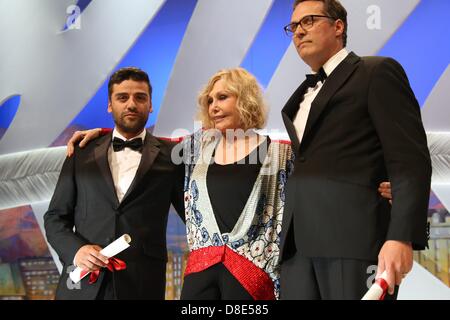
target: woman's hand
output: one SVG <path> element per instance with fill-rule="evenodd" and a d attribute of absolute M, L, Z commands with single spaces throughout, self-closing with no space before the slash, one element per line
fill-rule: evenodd
<path fill-rule="evenodd" d="M 392 205 L 392 198 L 391 187 L 390 182 L 384 182 L 380 183 L 378 190 L 380 192 L 381 196 L 387 199 L 389 199 L 389 201 Z"/>
<path fill-rule="evenodd" d="M 100 135 L 102 129 L 100 128 L 96 128 L 94 129 L 79 131 L 75 131 L 73 135 L 67 143 L 67 149 L 66 153 L 68 157 L 72 156 L 74 152 L 75 145 L 79 142 L 79 147 L 81 148 L 85 147 L 88 142 L 96 138 Z"/>

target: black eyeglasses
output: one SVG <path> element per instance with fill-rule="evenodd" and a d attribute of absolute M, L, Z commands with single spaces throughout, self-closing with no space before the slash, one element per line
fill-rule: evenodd
<path fill-rule="evenodd" d="M 317 17 L 318 18 L 326 18 L 331 19 L 335 21 L 336 19 L 330 16 L 322 15 L 307 15 L 297 22 L 293 22 L 285 26 L 284 29 L 286 33 L 288 36 L 292 36 L 296 31 L 299 25 L 300 25 L 303 30 L 306 31 L 312 28 Z"/>

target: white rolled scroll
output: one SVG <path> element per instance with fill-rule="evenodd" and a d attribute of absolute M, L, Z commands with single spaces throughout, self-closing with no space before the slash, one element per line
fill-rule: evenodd
<path fill-rule="evenodd" d="M 383 300 L 386 293 L 389 287 L 387 281 L 387 274 L 386 269 L 375 281 L 373 284 L 362 298 L 361 300 Z"/>
<path fill-rule="evenodd" d="M 113 257 L 129 247 L 129 243 L 131 242 L 131 238 L 128 234 L 124 234 L 106 247 L 101 250 L 100 253 L 105 256 L 109 258 Z M 69 275 L 71 280 L 75 283 L 77 283 L 87 275 L 91 272 L 84 270 L 79 267 L 76 267 Z"/>

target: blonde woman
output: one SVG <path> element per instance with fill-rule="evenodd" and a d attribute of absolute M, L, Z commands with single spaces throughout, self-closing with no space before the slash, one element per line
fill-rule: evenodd
<path fill-rule="evenodd" d="M 264 128 L 268 111 L 264 103 L 262 91 L 255 77 L 242 68 L 234 68 L 220 71 L 212 76 L 199 96 L 199 115 L 205 130 L 185 142 L 197 143 L 200 148 L 189 148 L 189 150 L 198 150 L 194 164 L 188 167 L 185 200 L 187 236 L 190 250 L 181 297 L 183 299 L 273 299 L 278 296 L 279 280 L 279 238 L 284 202 L 284 188 L 288 174 L 293 168 L 289 143 L 272 141 L 267 137 L 259 135 L 254 130 Z"/>

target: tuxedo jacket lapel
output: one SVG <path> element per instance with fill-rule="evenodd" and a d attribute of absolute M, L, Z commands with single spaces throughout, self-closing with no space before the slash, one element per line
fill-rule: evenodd
<path fill-rule="evenodd" d="M 96 141 L 97 146 L 94 151 L 95 160 L 100 170 L 102 176 L 104 180 L 109 192 L 112 196 L 117 205 L 119 201 L 117 197 L 111 172 L 108 159 L 108 149 L 111 144 L 112 137 L 112 133 L 104 136 L 100 138 Z"/>
<path fill-rule="evenodd" d="M 296 152 L 299 148 L 300 142 L 299 142 L 296 130 L 293 123 L 295 117 L 299 109 L 299 106 L 308 87 L 306 83 L 307 82 L 303 82 L 297 89 L 287 102 L 285 106 L 282 110 L 282 117 L 286 127 L 286 129 L 291 140 L 292 146 Z"/>
<path fill-rule="evenodd" d="M 152 135 L 147 131 L 142 150 L 142 155 L 140 163 L 135 176 L 131 184 L 123 198 L 121 203 L 123 203 L 129 195 L 135 189 L 139 182 L 145 174 L 149 171 L 155 160 L 160 150 L 159 146 L 160 142 Z"/>
<path fill-rule="evenodd" d="M 325 110 L 327 106 L 329 101 L 333 96 L 346 81 L 351 75 L 357 67 L 357 63 L 361 60 L 357 55 L 351 52 L 335 69 L 328 77 L 322 87 L 320 91 L 312 103 L 310 111 L 306 125 L 304 134 L 303 138 L 307 137 L 309 132 L 310 132 L 323 111 Z"/>

